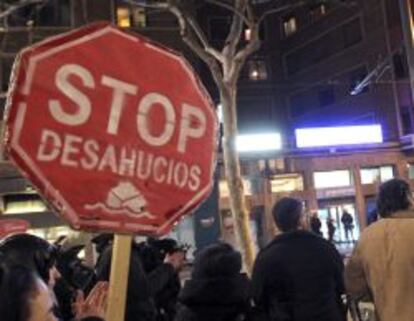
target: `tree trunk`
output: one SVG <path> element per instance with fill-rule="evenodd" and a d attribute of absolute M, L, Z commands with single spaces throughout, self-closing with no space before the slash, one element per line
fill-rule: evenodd
<path fill-rule="evenodd" d="M 236 148 L 237 127 L 236 100 L 236 86 L 229 84 L 224 84 L 220 89 L 220 95 L 223 113 L 223 122 L 224 136 L 223 143 L 224 161 L 227 183 L 229 188 L 231 209 L 237 241 L 241 251 L 245 268 L 248 274 L 251 274 L 255 257 L 255 251 L 250 230 L 250 223 L 249 214 L 246 207 L 242 180 L 238 155 Z"/>

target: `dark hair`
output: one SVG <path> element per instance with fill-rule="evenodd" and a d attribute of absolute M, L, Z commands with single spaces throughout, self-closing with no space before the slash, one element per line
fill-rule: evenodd
<path fill-rule="evenodd" d="M 11 321 L 27 321 L 31 315 L 30 306 L 30 299 L 37 294 L 37 287 L 36 285 L 38 278 L 32 270 L 27 267 L 21 266 L 11 266 L 9 267 L 5 264 L 1 264 L 0 269 L 0 314 L 4 320 Z"/>
<path fill-rule="evenodd" d="M 408 183 L 401 179 L 391 179 L 380 186 L 378 195 L 377 200 L 377 211 L 380 216 L 385 218 L 390 216 L 394 213 L 401 210 L 407 210 L 411 205 L 410 201 L 411 195 L 410 187 Z"/>
<path fill-rule="evenodd" d="M 49 281 L 49 270 L 56 264 L 57 248 L 41 238 L 28 234 L 17 234 L 6 238 L 0 243 L 0 253 L 2 254 L 4 262 L 10 266 L 17 265 L 24 266 L 35 271 L 43 280 L 47 285 Z"/>
<path fill-rule="evenodd" d="M 277 202 L 274 206 L 272 210 L 272 214 L 276 225 L 282 232 L 285 232 L 295 230 L 298 228 L 300 219 L 302 215 L 303 205 L 299 200 L 293 198 L 285 197 Z"/>
<path fill-rule="evenodd" d="M 226 243 L 218 243 L 206 247 L 197 254 L 194 262 L 193 275 L 192 273 L 193 278 L 213 278 L 222 276 L 229 277 L 234 276 L 239 274 L 242 267 L 242 263 L 241 254 L 233 249 L 232 246 Z"/>

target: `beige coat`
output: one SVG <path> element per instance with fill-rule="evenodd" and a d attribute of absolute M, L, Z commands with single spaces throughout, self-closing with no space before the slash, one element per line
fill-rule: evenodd
<path fill-rule="evenodd" d="M 345 282 L 348 293 L 354 298 L 358 298 L 364 295 L 369 295 L 373 300 L 379 321 L 414 321 L 414 211 L 402 211 L 394 214 L 392 218 L 382 219 L 365 229 L 345 269 Z"/>

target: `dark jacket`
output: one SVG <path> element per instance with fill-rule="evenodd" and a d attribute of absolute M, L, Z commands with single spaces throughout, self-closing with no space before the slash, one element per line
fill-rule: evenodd
<path fill-rule="evenodd" d="M 187 281 L 179 296 L 179 306 L 175 321 L 237 321 L 248 320 L 249 310 L 249 294 L 250 290 L 248 277 L 244 274 L 240 274 L 232 277 L 226 277 L 195 279 Z"/>
<path fill-rule="evenodd" d="M 327 241 L 315 234 L 305 231 L 295 231 L 280 234 L 264 249 L 260 252 L 256 260 L 252 277 L 253 299 L 264 320 L 285 321 L 345 321 L 343 307 L 341 301 L 341 296 L 344 292 L 343 273 L 343 263 L 341 257 L 335 247 Z"/>
<path fill-rule="evenodd" d="M 125 316 L 125 321 L 154 321 L 156 316 L 156 312 L 151 289 L 146 275 L 143 269 L 139 254 L 134 247 L 132 247 L 130 261 L 130 265 L 128 282 L 127 297 Z M 112 251 L 112 246 L 108 246 L 102 253 L 96 265 L 96 273 L 98 281 L 109 281 L 111 261 Z"/>
<path fill-rule="evenodd" d="M 166 321 L 173 320 L 176 312 L 177 299 L 181 286 L 178 274 L 171 264 L 161 264 L 148 274 L 148 278 L 154 299 L 157 311 L 157 321 Z"/>

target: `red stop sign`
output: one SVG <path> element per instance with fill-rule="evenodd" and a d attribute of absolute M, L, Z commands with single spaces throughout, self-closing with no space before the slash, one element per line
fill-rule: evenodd
<path fill-rule="evenodd" d="M 56 211 L 62 215 L 75 229 L 84 228 L 122 232 L 136 232 L 158 235 L 168 232 L 179 218 L 200 204 L 210 192 L 216 156 L 217 122 L 212 103 L 203 86 L 182 56 L 140 37 L 126 33 L 108 24 L 95 24 L 57 37 L 51 38 L 23 51 L 15 64 L 8 104 L 6 140 L 11 158 L 28 177 Z"/>
<path fill-rule="evenodd" d="M 0 219 L 0 239 L 8 236 L 12 234 L 20 233 L 24 233 L 30 228 L 30 224 L 26 221 L 21 219 Z"/>

